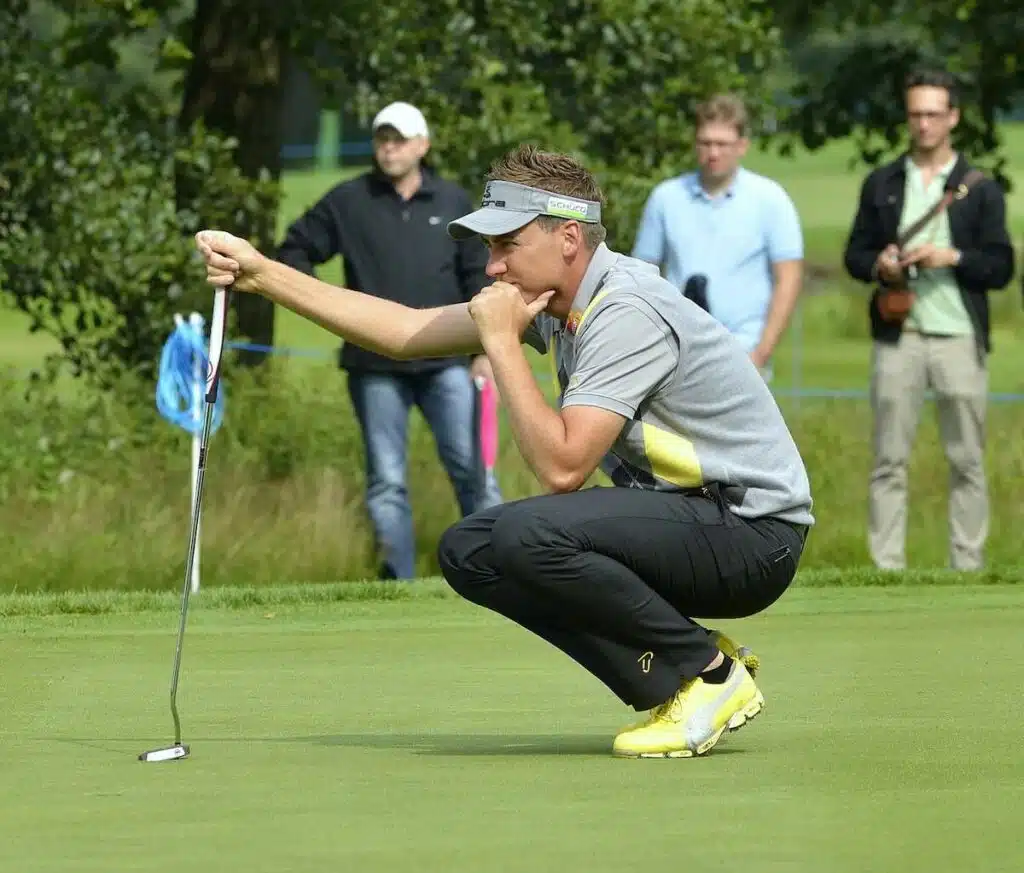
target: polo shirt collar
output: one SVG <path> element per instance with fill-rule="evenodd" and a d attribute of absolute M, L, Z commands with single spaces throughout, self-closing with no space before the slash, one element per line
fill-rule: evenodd
<path fill-rule="evenodd" d="M 602 284 L 607 273 L 616 262 L 619 256 L 615 252 L 611 251 L 605 243 L 601 243 L 593 254 L 575 295 L 565 326 L 569 333 L 573 334 L 585 310 Z"/>
<path fill-rule="evenodd" d="M 699 172 L 693 172 L 684 177 L 684 185 L 693 198 L 709 201 L 713 198 L 702 188 Z M 732 180 L 723 193 L 727 199 L 736 195 L 736 190 L 741 183 L 746 172 L 743 167 L 739 167 L 734 175 Z"/>

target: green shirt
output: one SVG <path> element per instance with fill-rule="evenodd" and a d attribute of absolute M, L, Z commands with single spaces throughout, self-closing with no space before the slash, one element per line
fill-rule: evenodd
<path fill-rule="evenodd" d="M 917 297 L 906 324 L 923 333 L 945 335 L 970 335 L 973 331 L 973 325 L 967 312 L 952 268 L 930 269 L 919 268 L 918 277 L 908 283 Z M 901 218 L 901 231 L 919 218 L 942 196 L 948 177 L 956 162 L 955 156 L 932 179 L 929 185 L 925 187 L 920 168 L 910 159 L 906 159 L 906 180 L 904 194 L 904 206 Z M 906 245 L 907 249 L 928 243 L 940 248 L 952 248 L 952 243 L 947 212 L 943 211 L 924 226 Z"/>

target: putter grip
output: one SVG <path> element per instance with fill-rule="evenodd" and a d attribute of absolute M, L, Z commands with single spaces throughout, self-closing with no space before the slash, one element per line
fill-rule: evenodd
<path fill-rule="evenodd" d="M 211 322 L 208 368 L 206 378 L 206 402 L 213 404 L 216 400 L 220 375 L 221 363 L 225 340 L 229 297 L 229 288 L 218 288 L 215 293 L 213 314 Z"/>

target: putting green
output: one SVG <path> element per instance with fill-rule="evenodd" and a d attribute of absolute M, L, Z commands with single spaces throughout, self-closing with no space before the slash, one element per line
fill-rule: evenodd
<path fill-rule="evenodd" d="M 222 609 L 193 600 L 179 700 L 190 760 L 142 765 L 136 755 L 172 740 L 167 692 L 178 615 L 172 610 L 101 616 L 17 616 L 0 619 L 0 832 L 0 870 L 24 873 L 139 871 L 280 873 L 284 871 L 521 871 L 732 870 L 846 873 L 908 869 L 1009 871 L 1024 868 L 1024 850 L 1011 833 L 1024 797 L 1024 755 L 1020 747 L 1020 666 L 1024 661 L 1024 587 L 795 590 L 767 614 L 727 627 L 762 654 L 766 713 L 707 758 L 693 761 L 623 761 L 607 754 L 614 730 L 634 716 L 570 661 L 518 628 L 459 601 L 441 599 Z"/>

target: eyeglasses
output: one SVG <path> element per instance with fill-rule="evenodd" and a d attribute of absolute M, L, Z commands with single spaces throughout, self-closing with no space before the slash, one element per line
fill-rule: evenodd
<path fill-rule="evenodd" d="M 737 147 L 739 143 L 739 139 L 726 141 L 722 140 L 716 140 L 696 139 L 696 148 L 706 150 L 718 149 L 725 150 Z"/>
<path fill-rule="evenodd" d="M 908 111 L 907 115 L 910 120 L 920 121 L 924 120 L 933 121 L 945 119 L 949 116 L 951 110 L 939 110 L 935 111 Z"/>

